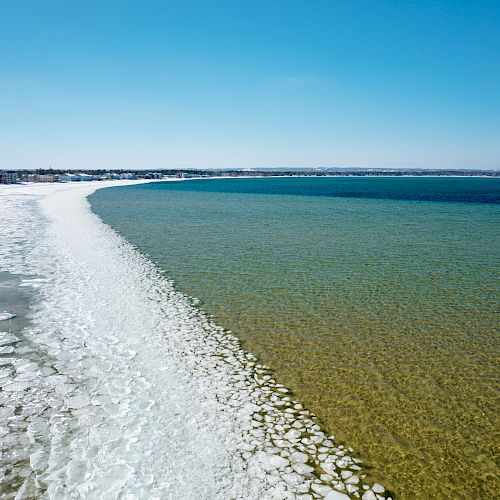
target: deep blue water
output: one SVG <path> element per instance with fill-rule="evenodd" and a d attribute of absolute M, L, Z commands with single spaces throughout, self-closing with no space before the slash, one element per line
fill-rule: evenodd
<path fill-rule="evenodd" d="M 500 179 L 490 178 L 427 177 L 423 178 L 407 177 L 400 178 L 388 177 L 291 177 L 287 178 L 225 179 L 197 180 L 169 184 L 159 183 L 148 184 L 144 189 L 156 190 L 161 189 L 229 193 L 244 193 L 278 195 L 291 195 L 360 198 L 407 200 L 417 200 L 439 202 L 483 203 L 500 203 Z"/>

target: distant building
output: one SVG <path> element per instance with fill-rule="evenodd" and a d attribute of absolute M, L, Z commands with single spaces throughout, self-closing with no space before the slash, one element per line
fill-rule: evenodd
<path fill-rule="evenodd" d="M 128 180 L 133 180 L 138 178 L 136 174 L 131 173 L 127 172 L 122 174 L 122 178 Z"/>
<path fill-rule="evenodd" d="M 65 174 L 59 174 L 55 176 L 56 178 L 56 182 L 60 182 L 64 183 L 72 181 L 71 180 L 71 174 L 67 173 Z"/>
<path fill-rule="evenodd" d="M 36 182 L 49 182 L 51 183 L 56 181 L 56 176 L 52 174 L 34 174 L 34 178 L 33 181 Z"/>
<path fill-rule="evenodd" d="M 21 182 L 34 182 L 34 174 L 30 173 L 22 173 L 19 179 L 19 175 L 18 177 L 18 181 L 20 179 Z"/>
<path fill-rule="evenodd" d="M 18 182 L 17 172 L 13 171 L 0 171 L 0 184 L 14 184 Z"/>
<path fill-rule="evenodd" d="M 80 181 L 90 181 L 95 180 L 95 177 L 92 175 L 87 174 L 83 173 L 81 173 L 77 175 L 80 177 Z"/>
<path fill-rule="evenodd" d="M 61 174 L 57 175 L 57 182 L 64 182 L 62 183 L 69 182 L 74 182 L 81 181 L 80 175 L 76 175 L 71 173 L 64 173 L 66 174 Z"/>

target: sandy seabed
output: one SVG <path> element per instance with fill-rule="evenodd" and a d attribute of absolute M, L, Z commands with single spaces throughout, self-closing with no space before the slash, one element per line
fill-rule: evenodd
<path fill-rule="evenodd" d="M 20 285 L 37 290 L 31 323 L 21 334 L 0 331 L 0 494 L 3 498 L 170 499 L 360 498 L 367 500 L 387 498 L 382 486 L 364 484 L 363 463 L 350 449 L 336 443 L 334 437 L 325 434 L 313 414 L 291 398 L 287 389 L 275 381 L 268 369 L 240 347 L 238 339 L 215 324 L 194 306 L 195 301 L 177 291 L 152 263 L 92 213 L 86 197 L 99 188 L 137 183 L 132 181 L 0 186 L 0 271 L 23 277 Z"/>

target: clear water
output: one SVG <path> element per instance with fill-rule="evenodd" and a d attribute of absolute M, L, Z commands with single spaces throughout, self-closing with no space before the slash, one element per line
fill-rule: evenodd
<path fill-rule="evenodd" d="M 32 300 L 33 291 L 30 288 L 21 286 L 24 276 L 13 275 L 7 272 L 0 271 L 0 313 L 5 312 L 15 315 L 11 319 L 0 321 L 0 331 L 4 331 L 13 332 L 17 334 L 22 332 L 22 330 L 28 326 L 30 322 L 30 314 L 29 305 Z"/>
<path fill-rule="evenodd" d="M 187 294 L 200 299 L 200 306 L 243 340 L 244 346 L 273 368 L 279 381 L 291 388 L 299 399 L 320 416 L 326 427 L 351 445 L 372 465 L 371 476 L 404 498 L 495 498 L 500 485 L 496 467 L 498 439 L 498 340 L 500 217 L 500 181 L 495 179 L 425 178 L 285 178 L 281 179 L 224 179 L 150 184 L 101 190 L 90 197 L 94 211 L 156 263 Z"/>

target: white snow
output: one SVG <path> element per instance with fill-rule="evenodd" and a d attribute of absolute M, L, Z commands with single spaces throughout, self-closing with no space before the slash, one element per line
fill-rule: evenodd
<path fill-rule="evenodd" d="M 0 187 L 0 270 L 27 276 L 22 285 L 37 288 L 38 300 L 32 325 L 23 334 L 23 338 L 5 337 L 4 343 L 15 347 L 9 358 L 0 358 L 0 413 L 7 417 L 0 420 L 0 494 L 11 499 L 22 490 L 24 495 L 61 499 L 84 498 L 168 499 L 291 498 L 314 493 L 332 498 L 346 498 L 334 489 L 345 489 L 337 474 L 332 484 L 325 473 L 335 471 L 334 458 L 325 460 L 328 470 L 320 469 L 317 448 L 329 457 L 341 450 L 322 431 L 313 415 L 290 397 L 253 355 L 242 350 L 237 339 L 194 308 L 192 299 L 179 293 L 150 262 L 91 212 L 86 197 L 97 188 L 128 183 L 122 181 L 97 183 Z M 358 486 L 347 485 L 356 498 Z M 348 467 L 352 462 L 344 455 L 342 465 Z"/>

